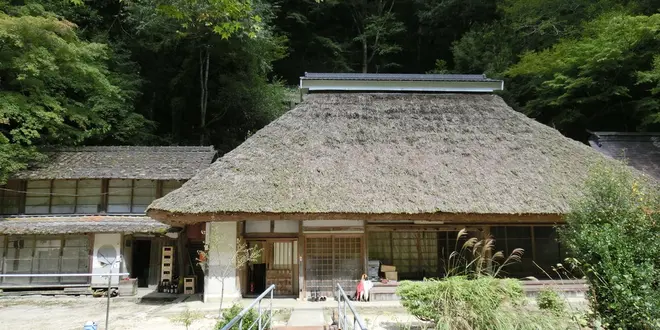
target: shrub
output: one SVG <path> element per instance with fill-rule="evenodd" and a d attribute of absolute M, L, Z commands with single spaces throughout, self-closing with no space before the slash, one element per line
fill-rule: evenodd
<path fill-rule="evenodd" d="M 550 288 L 543 288 L 539 293 L 537 297 L 537 303 L 539 308 L 543 310 L 547 310 L 557 314 L 561 314 L 565 312 L 566 308 L 566 304 L 564 299 L 554 290 Z"/>
<path fill-rule="evenodd" d="M 221 329 L 226 325 L 243 310 L 242 306 L 238 304 L 233 304 L 229 309 L 223 311 L 222 318 L 216 323 L 215 328 L 217 330 Z M 243 318 L 242 327 L 239 328 L 239 324 L 237 324 L 231 329 L 242 330 L 246 330 L 256 321 L 258 316 L 255 310 L 251 309 L 245 314 Z"/>
<path fill-rule="evenodd" d="M 590 298 L 591 308 L 598 313 L 604 322 L 613 328 L 630 329 L 660 329 L 660 226 L 660 190 L 657 183 L 643 178 L 631 172 L 626 166 L 594 166 L 586 183 L 583 195 L 572 203 L 570 212 L 566 218 L 566 226 L 559 230 L 561 240 L 567 247 L 574 258 L 575 264 L 585 273 L 591 287 Z"/>
<path fill-rule="evenodd" d="M 197 320 L 203 317 L 203 314 L 202 314 L 198 312 L 191 311 L 189 310 L 191 309 L 187 308 L 186 309 L 177 315 L 171 318 L 171 321 L 175 323 L 181 324 L 188 330 L 192 324 L 193 323 Z"/>
<path fill-rule="evenodd" d="M 544 312 L 536 312 L 526 309 L 524 305 L 526 300 L 520 281 L 513 279 L 499 279 L 487 276 L 471 279 L 464 276 L 454 276 L 439 280 L 426 280 L 422 282 L 415 282 L 405 281 L 401 282 L 397 290 L 403 305 L 411 314 L 422 320 L 435 322 L 437 329 L 471 329 L 475 330 L 486 329 L 559 329 L 566 328 L 566 324 L 557 316 Z"/>

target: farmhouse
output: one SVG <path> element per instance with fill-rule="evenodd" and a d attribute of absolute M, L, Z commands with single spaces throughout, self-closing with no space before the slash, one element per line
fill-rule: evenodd
<path fill-rule="evenodd" d="M 494 92 L 503 88 L 503 82 L 479 75 L 307 74 L 300 79 L 303 101 L 292 110 L 254 134 L 241 145 L 201 171 L 179 189 L 153 202 L 146 214 L 172 227 L 205 223 L 207 238 L 220 235 L 229 243 L 209 247 L 223 252 L 221 260 L 209 260 L 210 265 L 227 265 L 237 237 L 264 250 L 259 261 L 235 272 L 225 283 L 225 295 L 248 295 L 260 293 L 269 283 L 277 283 L 279 295 L 309 297 L 315 292 L 331 296 L 335 283 L 352 289 L 373 260 L 394 266 L 399 280 L 441 276 L 445 273 L 448 255 L 463 243 L 456 241 L 456 233 L 465 227 L 473 237 L 495 236 L 497 249 L 508 253 L 517 247 L 525 250 L 523 262 L 508 269 L 509 276 L 527 276 L 542 273 L 531 261 L 547 269 L 564 259 L 564 251 L 556 241 L 553 226 L 561 222 L 571 198 L 577 195 L 591 165 L 606 158 L 590 147 L 565 137 L 557 131 L 513 110 Z M 209 298 L 218 297 L 221 285 L 211 266 L 206 276 L 205 294 Z"/>
<path fill-rule="evenodd" d="M 161 282 L 162 246 L 184 247 L 178 252 L 179 260 L 189 259 L 185 246 L 194 251 L 203 247 L 200 230 L 190 232 L 195 235 L 179 237 L 170 227 L 145 216 L 145 209 L 154 200 L 178 188 L 200 170 L 210 165 L 216 153 L 212 147 L 82 147 L 46 151 L 49 158 L 44 164 L 19 173 L 0 188 L 0 270 L 2 274 L 47 274 L 129 272 L 141 287 L 156 286 Z M 108 277 L 14 277 L 0 278 L 0 289 L 7 290 L 44 289 L 69 289 L 107 286 Z M 118 286 L 119 278 L 113 276 L 113 286 Z M 176 246 L 183 237 L 183 244 Z M 179 266 L 179 273 L 185 273 Z"/>

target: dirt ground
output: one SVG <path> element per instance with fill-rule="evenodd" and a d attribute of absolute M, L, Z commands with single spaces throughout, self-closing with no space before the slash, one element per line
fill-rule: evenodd
<path fill-rule="evenodd" d="M 0 298 L 0 330 L 38 329 L 67 330 L 81 330 L 86 321 L 96 321 L 99 329 L 104 329 L 106 305 L 106 300 L 101 298 L 81 297 L 74 298 L 62 297 L 46 297 L 38 299 L 30 298 Z M 185 330 L 185 326 L 175 323 L 172 319 L 181 314 L 181 307 L 171 303 L 138 303 L 128 300 L 111 300 L 109 329 L 116 330 L 140 329 L 151 330 Z M 217 314 L 211 311 L 199 312 L 199 318 L 190 326 L 189 330 L 211 330 L 217 321 L 213 319 Z M 275 325 L 284 325 L 288 317 L 288 311 L 281 310 L 273 316 Z"/>

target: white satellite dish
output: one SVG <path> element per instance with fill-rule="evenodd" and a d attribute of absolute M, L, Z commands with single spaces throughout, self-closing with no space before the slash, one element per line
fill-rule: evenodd
<path fill-rule="evenodd" d="M 118 255 L 116 249 L 113 245 L 105 244 L 107 245 L 102 245 L 97 251 L 96 255 L 97 259 L 103 266 L 110 265 L 114 264 L 117 260 Z"/>

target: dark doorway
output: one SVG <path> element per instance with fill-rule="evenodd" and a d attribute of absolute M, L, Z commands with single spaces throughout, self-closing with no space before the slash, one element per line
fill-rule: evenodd
<path fill-rule="evenodd" d="M 133 243 L 132 257 L 133 259 L 132 272 L 131 276 L 138 279 L 138 287 L 148 287 L 149 270 L 150 260 L 151 241 L 147 240 L 135 240 Z"/>

